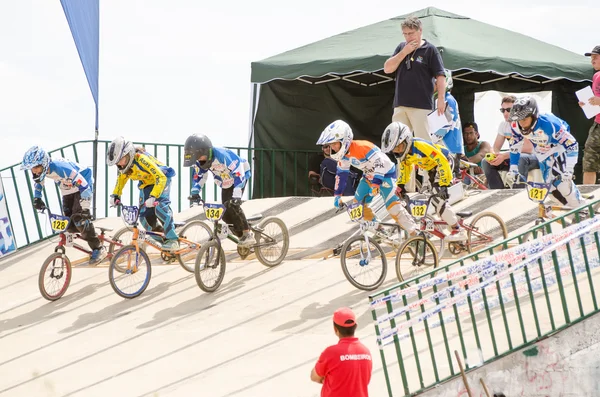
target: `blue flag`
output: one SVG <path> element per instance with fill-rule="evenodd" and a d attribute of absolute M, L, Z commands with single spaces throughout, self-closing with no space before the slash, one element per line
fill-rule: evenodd
<path fill-rule="evenodd" d="M 83 66 L 85 74 L 95 102 L 96 120 L 95 129 L 98 130 L 98 98 L 99 58 L 99 0 L 60 0 L 73 37 L 76 45 L 77 50 Z"/>

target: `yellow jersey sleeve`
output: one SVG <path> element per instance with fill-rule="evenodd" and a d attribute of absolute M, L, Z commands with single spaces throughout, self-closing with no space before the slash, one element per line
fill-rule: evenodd
<path fill-rule="evenodd" d="M 398 163 L 398 176 L 396 184 L 399 186 L 401 185 L 405 185 L 410 179 L 411 169 L 412 167 L 408 164 L 409 163 L 405 160 Z"/>
<path fill-rule="evenodd" d="M 121 196 L 122 194 L 123 189 L 129 179 L 129 176 L 125 174 L 119 173 L 117 179 L 115 187 L 113 191 L 113 195 Z"/>

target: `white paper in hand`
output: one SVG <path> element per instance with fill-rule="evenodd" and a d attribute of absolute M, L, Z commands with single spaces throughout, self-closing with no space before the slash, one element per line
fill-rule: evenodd
<path fill-rule="evenodd" d="M 436 109 L 427 116 L 428 121 L 429 125 L 429 130 L 432 134 L 443 128 L 448 128 L 450 124 L 445 114 L 439 115 Z"/>
<path fill-rule="evenodd" d="M 600 113 L 600 106 L 597 106 L 589 104 L 589 99 L 595 96 L 590 86 L 588 86 L 579 90 L 575 93 L 579 101 L 585 104 L 582 108 L 587 118 L 589 119 L 595 116 Z"/>

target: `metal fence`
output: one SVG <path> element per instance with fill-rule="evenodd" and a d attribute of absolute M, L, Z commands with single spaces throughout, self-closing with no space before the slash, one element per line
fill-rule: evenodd
<path fill-rule="evenodd" d="M 230 147 L 237 155 L 250 161 L 252 175 L 244 193 L 244 198 L 262 198 L 286 195 L 310 195 L 310 187 L 308 178 L 309 158 L 319 151 L 293 151 Z M 16 164 L 0 170 L 0 178 L 2 179 L 10 220 L 18 247 L 24 247 L 52 235 L 46 216 L 38 214 L 32 207 L 34 188 L 30 172 L 20 170 L 20 164 Z M 142 142 L 133 142 L 142 146 L 151 154 L 174 169 L 176 173 L 171 182 L 171 206 L 174 212 L 180 212 L 189 206 L 188 198 L 192 183 L 191 168 L 183 167 L 183 145 L 166 144 Z M 113 190 L 117 176 L 117 168 L 107 166 L 105 160 L 109 141 L 98 141 L 98 167 L 96 189 L 96 217 L 101 218 L 119 215 L 117 209 L 109 207 L 108 199 Z M 60 157 L 75 161 L 93 169 L 93 141 L 87 140 L 74 143 L 49 152 L 53 158 Z M 62 209 L 61 196 L 57 185 L 47 178 L 43 193 L 43 199 L 54 213 Z M 213 178 L 211 174 L 201 194 L 207 202 L 220 201 L 220 190 L 213 182 Z M 131 181 L 123 191 L 122 200 L 126 203 L 132 204 L 137 203 L 139 194 L 136 181 Z"/>
<path fill-rule="evenodd" d="M 600 261 L 600 216 L 592 218 L 600 200 L 580 209 L 570 211 L 561 216 L 452 263 L 377 293 L 369 297 L 389 396 L 409 396 L 433 387 L 460 374 L 460 369 L 453 359 L 455 351 L 462 353 L 468 369 L 496 360 L 598 312 L 598 288 Z"/>

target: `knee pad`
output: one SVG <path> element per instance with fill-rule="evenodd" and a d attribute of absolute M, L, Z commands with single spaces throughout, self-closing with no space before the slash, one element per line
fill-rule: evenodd
<path fill-rule="evenodd" d="M 237 217 L 244 213 L 243 212 L 241 208 L 241 201 L 238 199 L 231 199 L 226 202 L 225 205 L 226 210 L 230 212 L 232 215 Z"/>
<path fill-rule="evenodd" d="M 92 222 L 88 219 L 86 219 L 77 214 L 72 217 L 73 223 L 78 232 L 79 232 L 84 235 L 89 233 L 94 230 Z"/>
<path fill-rule="evenodd" d="M 553 191 L 556 192 L 560 192 L 561 195 L 566 198 L 568 196 L 573 192 L 573 182 L 571 181 L 562 181 L 556 186 L 556 190 Z"/>

